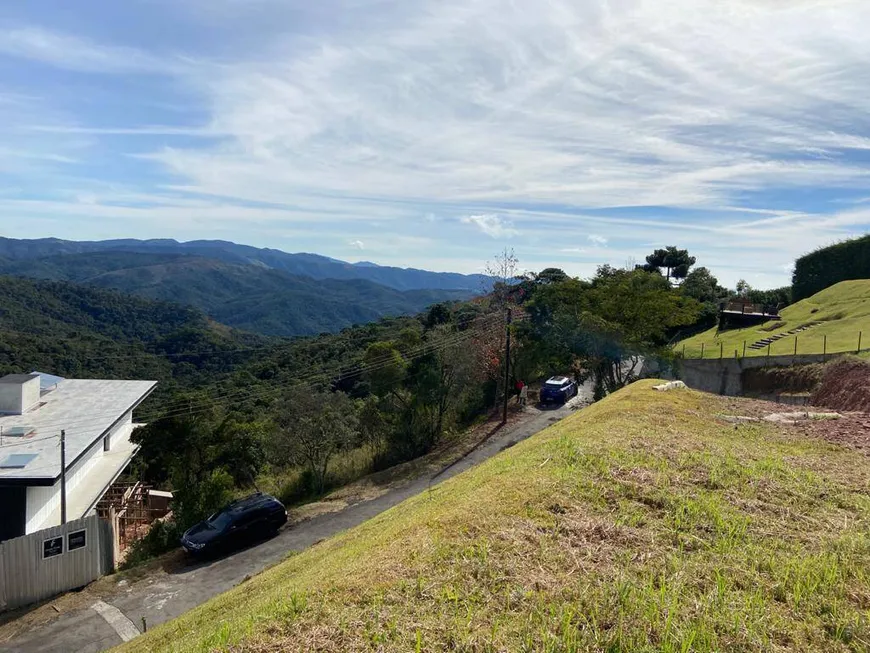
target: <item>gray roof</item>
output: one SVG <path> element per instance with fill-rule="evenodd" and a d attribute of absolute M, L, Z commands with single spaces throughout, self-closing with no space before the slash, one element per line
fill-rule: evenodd
<path fill-rule="evenodd" d="M 26 478 L 47 482 L 60 476 L 59 436 L 62 429 L 66 432 L 66 459 L 68 468 L 112 427 L 122 417 L 147 397 L 156 385 L 157 381 L 93 380 L 65 379 L 57 383 L 57 389 L 42 396 L 39 407 L 20 415 L 0 415 L 0 460 L 11 454 L 37 454 L 37 458 L 21 469 L 0 469 L 0 484 L 7 480 L 21 482 Z M 5 437 L 1 434 L 12 427 L 32 427 L 36 432 L 26 438 L 13 436 Z"/>
<path fill-rule="evenodd" d="M 10 374 L 0 377 L 0 383 L 7 384 L 22 384 L 35 378 L 39 375 L 35 373 L 30 374 Z"/>

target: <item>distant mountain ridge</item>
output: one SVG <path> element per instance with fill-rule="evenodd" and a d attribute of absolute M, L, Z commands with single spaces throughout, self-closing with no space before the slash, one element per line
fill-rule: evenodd
<path fill-rule="evenodd" d="M 4 250 L 13 256 L 0 261 L 0 274 L 46 280 L 72 282 L 105 289 L 112 289 L 153 300 L 170 301 L 195 307 L 217 321 L 232 327 L 266 335 L 296 336 L 335 332 L 351 325 L 369 323 L 383 317 L 417 313 L 437 302 L 468 299 L 474 293 L 464 290 L 425 289 L 401 291 L 363 279 L 316 279 L 271 268 L 257 260 L 230 262 L 187 252 L 139 252 L 127 250 L 94 250 L 71 253 L 66 241 L 40 242 L 34 247 L 34 241 L 13 241 L 14 246 Z"/>
<path fill-rule="evenodd" d="M 315 254 L 305 253 L 289 253 L 274 249 L 253 247 L 220 240 L 201 240 L 182 242 L 171 239 L 159 239 L 147 240 L 125 239 L 98 241 L 71 241 L 52 238 L 24 240 L 0 237 L 0 260 L 22 261 L 62 255 L 79 254 L 107 251 L 120 251 L 153 254 L 190 254 L 234 264 L 255 265 L 315 279 L 363 279 L 397 290 L 459 290 L 471 293 L 479 293 L 488 289 L 492 282 L 487 275 L 434 272 L 412 268 L 381 266 L 367 261 L 354 264 Z"/>

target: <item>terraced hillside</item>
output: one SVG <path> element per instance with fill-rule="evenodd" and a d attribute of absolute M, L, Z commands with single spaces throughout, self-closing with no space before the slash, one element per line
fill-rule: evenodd
<path fill-rule="evenodd" d="M 741 357 L 746 343 L 746 356 L 763 356 L 768 354 L 768 341 L 771 355 L 794 354 L 796 336 L 799 354 L 822 354 L 826 348 L 828 353 L 857 352 L 860 334 L 863 330 L 861 349 L 870 349 L 870 280 L 843 281 L 781 311 L 781 320 L 743 329 L 730 330 L 717 334 L 716 327 L 676 344 L 674 349 L 679 352 L 685 351 L 686 358 L 698 358 L 702 357 L 711 358 L 720 356 L 720 345 L 725 357 L 733 357 L 736 351 Z"/>
<path fill-rule="evenodd" d="M 767 405 L 681 390 L 661 394 L 643 380 L 568 418 L 472 470 L 403 503 L 359 527 L 317 545 L 177 619 L 125 644 L 122 651 L 579 651 L 708 651 L 733 650 L 866 651 L 870 636 L 867 614 L 870 598 L 870 458 L 856 450 L 807 435 L 799 427 L 757 419 Z"/>

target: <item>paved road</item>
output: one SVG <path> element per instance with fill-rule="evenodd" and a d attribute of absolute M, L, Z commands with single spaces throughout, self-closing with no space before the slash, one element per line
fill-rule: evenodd
<path fill-rule="evenodd" d="M 270 540 L 214 561 L 186 566 L 174 573 L 161 572 L 119 588 L 118 592 L 95 605 L 61 615 L 56 620 L 0 645 L 0 650 L 27 653 L 93 653 L 117 645 L 137 632 L 132 627 L 141 629 L 142 617 L 152 627 L 176 617 L 235 586 L 244 579 L 283 559 L 289 552 L 300 551 L 323 539 L 358 525 L 397 504 L 489 458 L 505 448 L 525 439 L 567 415 L 586 398 L 581 388 L 581 395 L 566 406 L 545 410 L 529 407 L 526 419 L 497 432 L 463 458 L 432 476 L 418 478 L 377 498 L 350 506 L 340 512 L 324 514 L 286 529 Z"/>

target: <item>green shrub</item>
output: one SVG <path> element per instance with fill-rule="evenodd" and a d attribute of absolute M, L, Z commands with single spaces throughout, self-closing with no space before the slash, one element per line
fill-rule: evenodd
<path fill-rule="evenodd" d="M 792 283 L 793 301 L 799 301 L 835 284 L 847 280 L 870 278 L 870 234 L 860 238 L 849 240 L 817 250 L 798 259 L 795 264 Z"/>

